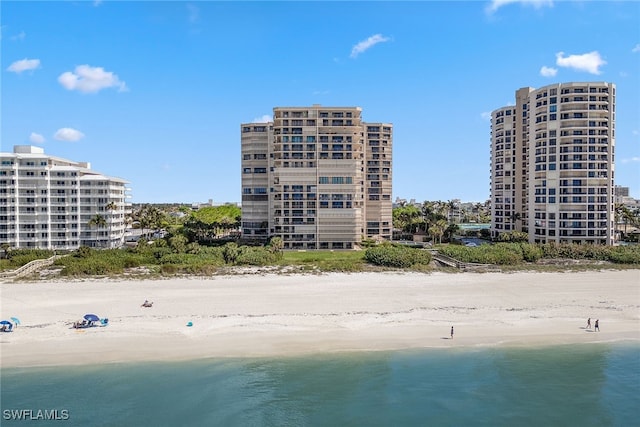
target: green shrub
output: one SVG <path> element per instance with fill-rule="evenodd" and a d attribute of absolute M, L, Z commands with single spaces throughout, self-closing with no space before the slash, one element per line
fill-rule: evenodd
<path fill-rule="evenodd" d="M 16 269 L 32 261 L 39 259 L 47 259 L 54 255 L 54 252 L 49 250 L 35 249 L 17 249 L 8 251 L 7 256 L 8 260 L 2 260 L 3 268 L 10 269 Z"/>
<path fill-rule="evenodd" d="M 87 258 L 91 256 L 94 250 L 87 246 L 81 246 L 75 251 L 74 256 L 80 258 Z"/>
<path fill-rule="evenodd" d="M 191 242 L 186 245 L 186 252 L 190 254 L 199 254 L 201 250 L 201 246 L 196 242 Z"/>
<path fill-rule="evenodd" d="M 520 243 L 519 245 L 522 253 L 522 257 L 524 261 L 529 262 L 536 262 L 543 257 L 543 250 L 539 245 L 527 243 Z"/>
<path fill-rule="evenodd" d="M 66 276 L 101 275 L 106 275 L 110 273 L 122 273 L 122 267 L 110 264 L 109 261 L 92 258 L 84 258 L 82 259 L 77 259 L 77 261 L 63 268 L 60 274 Z"/>
<path fill-rule="evenodd" d="M 187 264 L 194 258 L 190 255 L 185 253 L 166 253 L 160 257 L 158 261 L 162 265 L 170 264 L 177 265 Z"/>
<path fill-rule="evenodd" d="M 422 264 L 427 265 L 431 260 L 430 252 L 419 249 L 384 244 L 379 246 L 368 248 L 365 252 L 365 260 L 372 264 L 381 266 L 399 268 L 405 268 L 410 267 L 416 264 Z"/>
<path fill-rule="evenodd" d="M 499 243 L 494 245 L 482 245 L 477 247 L 453 246 L 452 245 L 439 247 L 438 250 L 443 254 L 462 262 L 469 263 L 492 264 L 499 265 L 515 265 L 522 262 L 523 258 L 523 252 L 519 243 Z"/>
<path fill-rule="evenodd" d="M 630 245 L 628 246 L 620 246 L 611 248 L 609 252 L 609 256 L 608 260 L 614 263 L 623 264 L 640 264 L 640 245 Z"/>
<path fill-rule="evenodd" d="M 270 251 L 266 248 L 262 247 L 254 247 L 242 246 L 236 259 L 235 260 L 235 264 L 240 265 L 250 265 L 261 266 L 275 263 L 278 257 L 276 253 Z"/>

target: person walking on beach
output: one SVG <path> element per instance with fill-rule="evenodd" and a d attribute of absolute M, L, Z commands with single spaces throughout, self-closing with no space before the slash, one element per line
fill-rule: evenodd
<path fill-rule="evenodd" d="M 591 327 L 591 320 L 589 317 L 587 321 L 587 327 L 585 328 L 590 329 Z"/>
<path fill-rule="evenodd" d="M 596 321 L 595 319 L 594 330 L 595 331 L 599 331 L 599 319 L 597 319 Z"/>
<path fill-rule="evenodd" d="M 454 328 L 452 325 L 451 330 L 451 334 L 450 332 L 451 338 L 452 340 L 454 336 Z"/>

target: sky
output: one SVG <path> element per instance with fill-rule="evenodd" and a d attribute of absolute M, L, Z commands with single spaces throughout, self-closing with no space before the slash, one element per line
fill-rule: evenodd
<path fill-rule="evenodd" d="M 50 155 L 90 163 L 94 171 L 128 180 L 133 203 L 239 202 L 241 198 L 240 123 L 263 121 L 278 106 L 361 106 L 364 122 L 393 122 L 393 199 L 438 200 L 459 199 L 464 202 L 483 202 L 490 197 L 490 112 L 515 103 L 516 89 L 566 82 L 606 81 L 617 85 L 615 169 L 615 184 L 630 187 L 631 196 L 640 199 L 640 1 L 501 0 L 487 1 L 283 1 L 4 1 L 0 2 L 0 152 L 11 152 L 14 145 L 39 145 Z"/>

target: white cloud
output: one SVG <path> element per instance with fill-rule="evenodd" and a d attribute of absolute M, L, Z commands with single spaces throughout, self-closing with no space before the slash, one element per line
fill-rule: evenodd
<path fill-rule="evenodd" d="M 566 57 L 564 56 L 564 52 L 558 52 L 556 55 L 556 66 L 571 68 L 578 71 L 584 71 L 593 74 L 599 75 L 601 72 L 599 68 L 607 63 L 607 62 L 603 60 L 597 51 L 592 52 L 580 55 L 570 55 Z"/>
<path fill-rule="evenodd" d="M 25 39 L 26 35 L 27 34 L 23 31 L 22 31 L 18 34 L 10 37 L 11 40 L 15 41 L 20 40 L 20 41 Z"/>
<path fill-rule="evenodd" d="M 637 45 L 632 49 L 633 54 L 634 53 L 640 52 L 640 43 L 639 44 L 635 44 Z"/>
<path fill-rule="evenodd" d="M 101 5 L 102 4 L 102 0 L 94 0 L 93 5 L 93 6 L 97 7 Z"/>
<path fill-rule="evenodd" d="M 266 114 L 262 116 L 254 119 L 252 122 L 253 123 L 267 123 L 272 121 L 273 119 L 271 115 Z"/>
<path fill-rule="evenodd" d="M 529 6 L 533 6 L 534 8 L 539 9 L 546 6 L 551 7 L 553 6 L 553 0 L 492 0 L 486 8 L 485 10 L 489 15 L 495 12 L 502 7 L 511 4 L 520 4 Z"/>
<path fill-rule="evenodd" d="M 365 40 L 361 41 L 354 46 L 353 47 L 350 56 L 352 58 L 356 58 L 360 54 L 364 52 L 379 43 L 385 42 L 391 40 L 387 37 L 385 37 L 380 34 L 376 34 L 369 37 Z"/>
<path fill-rule="evenodd" d="M 556 76 L 558 70 L 554 68 L 545 66 L 543 66 L 540 71 L 540 75 L 544 77 L 552 77 Z"/>
<path fill-rule="evenodd" d="M 24 71 L 36 69 L 40 67 L 40 59 L 30 59 L 24 58 L 26 59 L 16 61 L 11 64 L 7 69 L 7 71 L 15 72 L 16 73 L 20 73 Z"/>
<path fill-rule="evenodd" d="M 45 138 L 40 134 L 32 132 L 30 135 L 29 140 L 30 142 L 34 143 L 41 144 L 45 142 Z"/>
<path fill-rule="evenodd" d="M 194 23 L 199 20 L 199 8 L 196 6 L 190 3 L 189 2 L 186 6 L 189 14 L 188 16 L 189 22 Z"/>
<path fill-rule="evenodd" d="M 113 87 L 117 87 L 119 92 L 127 91 L 128 89 L 125 82 L 119 80 L 118 76 L 112 72 L 107 72 L 101 67 L 92 67 L 88 65 L 80 65 L 75 68 L 75 72 L 68 71 L 60 75 L 58 78 L 59 83 L 68 90 L 77 90 L 84 93 L 95 93 L 103 89 Z"/>
<path fill-rule="evenodd" d="M 482 120 L 490 120 L 491 118 L 491 112 L 482 112 L 481 115 Z"/>
<path fill-rule="evenodd" d="M 636 157 L 638 156 L 624 159 L 621 160 L 622 164 L 623 163 L 640 162 L 640 157 Z"/>
<path fill-rule="evenodd" d="M 85 135 L 81 132 L 75 129 L 71 128 L 60 128 L 54 135 L 54 139 L 61 141 L 67 141 L 74 142 L 78 141 L 84 137 Z"/>

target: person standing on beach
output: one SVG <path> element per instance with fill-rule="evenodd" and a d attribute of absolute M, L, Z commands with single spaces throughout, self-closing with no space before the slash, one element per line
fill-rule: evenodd
<path fill-rule="evenodd" d="M 595 331 L 599 331 L 599 319 L 597 319 L 596 321 L 595 319 L 594 330 Z"/>
<path fill-rule="evenodd" d="M 591 327 L 591 320 L 589 317 L 587 321 L 587 327 L 585 328 L 590 329 Z"/>
<path fill-rule="evenodd" d="M 451 330 L 451 334 L 450 332 L 451 336 L 451 339 L 453 339 L 454 335 L 454 328 L 452 325 Z"/>

